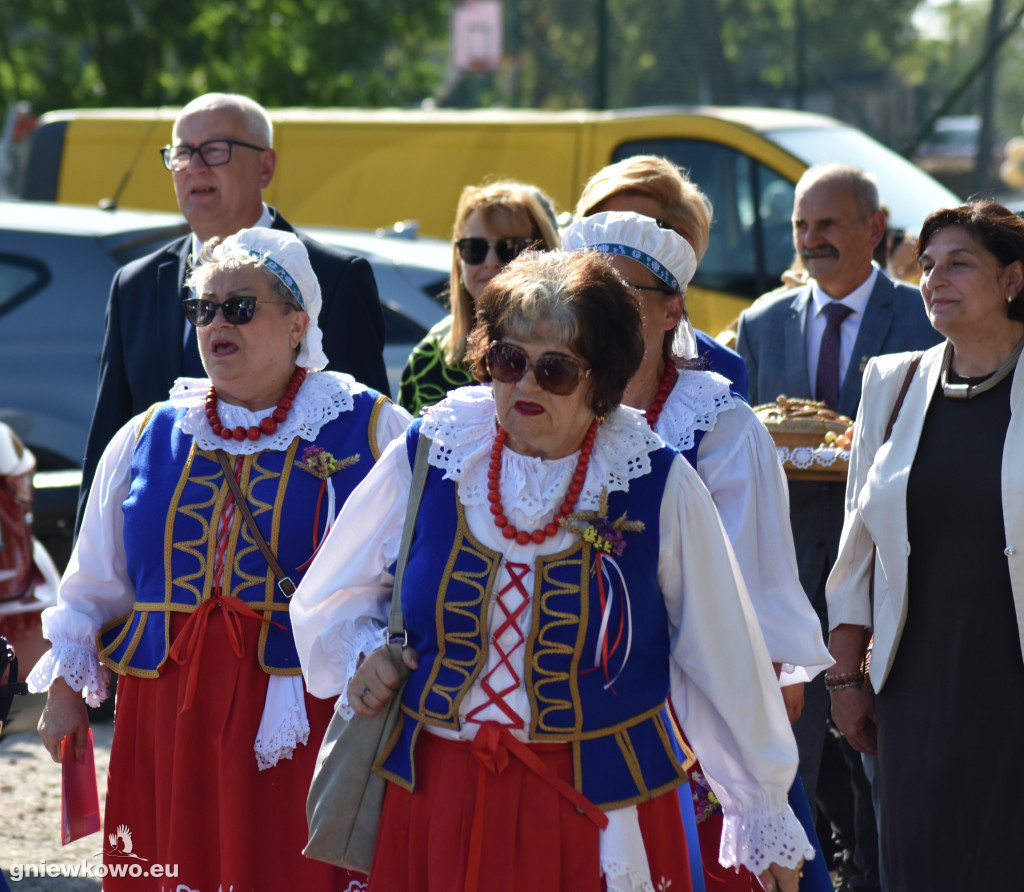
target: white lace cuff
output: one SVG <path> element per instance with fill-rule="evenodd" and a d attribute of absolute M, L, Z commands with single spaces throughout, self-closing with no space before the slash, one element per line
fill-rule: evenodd
<path fill-rule="evenodd" d="M 303 684 L 300 676 L 288 676 L 272 675 L 269 680 L 264 709 L 254 746 L 254 750 L 260 772 L 272 767 L 281 759 L 290 759 L 297 747 L 307 743 L 310 731 L 305 705 Z"/>
<path fill-rule="evenodd" d="M 810 859 L 814 857 L 814 851 L 802 826 L 788 805 L 783 812 L 772 814 L 724 814 L 719 857 L 722 865 L 728 867 L 743 866 L 756 876 L 765 871 L 772 862 L 788 868 L 796 868 L 801 859 Z"/>
<path fill-rule="evenodd" d="M 352 720 L 354 713 L 347 698 L 348 688 L 348 683 L 354 675 L 363 658 L 386 642 L 386 629 L 375 624 L 371 626 L 365 623 L 360 623 L 345 651 L 347 658 L 343 674 L 346 680 L 336 706 L 336 710 L 345 720 Z"/>
<path fill-rule="evenodd" d="M 53 644 L 50 650 L 46 651 L 33 668 L 26 679 L 30 693 L 46 692 L 57 677 L 63 677 L 74 691 L 82 691 L 87 705 L 96 708 L 108 697 L 108 682 L 111 671 L 100 662 L 95 650 L 77 643 L 57 641 Z"/>

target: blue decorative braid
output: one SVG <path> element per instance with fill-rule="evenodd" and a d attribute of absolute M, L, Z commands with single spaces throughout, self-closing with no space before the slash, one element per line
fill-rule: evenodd
<path fill-rule="evenodd" d="M 656 276 L 676 291 L 681 291 L 678 279 L 662 264 L 654 257 L 636 248 L 622 244 L 603 243 L 589 247 L 590 249 L 605 254 L 611 254 L 623 256 L 641 263 L 645 266 Z"/>
<path fill-rule="evenodd" d="M 288 289 L 296 299 L 301 309 L 305 309 L 304 301 L 298 285 L 294 279 L 285 268 L 272 258 L 257 251 L 250 251 L 252 255 L 259 258 L 264 266 L 276 275 L 279 279 Z"/>

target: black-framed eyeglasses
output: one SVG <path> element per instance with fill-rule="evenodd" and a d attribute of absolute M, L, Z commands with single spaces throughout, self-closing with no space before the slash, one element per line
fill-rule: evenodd
<path fill-rule="evenodd" d="M 472 265 L 482 264 L 486 259 L 489 249 L 493 247 L 496 255 L 500 263 L 505 264 L 509 263 L 532 244 L 532 239 L 511 237 L 502 238 L 493 243 L 484 238 L 478 237 L 467 237 L 456 240 L 455 244 L 462 262 Z"/>
<path fill-rule="evenodd" d="M 160 151 L 166 168 L 171 171 L 182 171 L 188 168 L 194 154 L 198 154 L 202 162 L 208 167 L 212 167 L 227 164 L 232 159 L 232 146 L 239 146 L 257 151 L 266 151 L 267 147 L 259 146 L 238 140 L 230 139 L 218 139 L 207 141 L 197 146 L 179 145 L 162 147 Z"/>
<path fill-rule="evenodd" d="M 207 326 L 213 322 L 218 310 L 222 312 L 225 320 L 232 325 L 245 325 L 252 321 L 255 314 L 257 304 L 279 304 L 283 302 L 270 300 L 260 300 L 253 296 L 236 296 L 219 303 L 200 298 L 191 298 L 182 301 L 182 307 L 190 323 L 197 328 Z"/>
<path fill-rule="evenodd" d="M 543 390 L 559 396 L 568 396 L 576 390 L 581 379 L 589 376 L 591 368 L 584 369 L 576 359 L 568 354 L 556 352 L 545 353 L 532 363 L 525 351 L 516 345 L 499 341 L 491 344 L 486 357 L 487 367 L 491 378 L 503 383 L 515 383 L 523 378 L 527 370 L 532 368 L 536 382 Z"/>

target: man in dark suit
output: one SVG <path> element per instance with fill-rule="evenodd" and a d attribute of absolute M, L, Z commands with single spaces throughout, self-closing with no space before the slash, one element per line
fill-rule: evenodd
<path fill-rule="evenodd" d="M 811 279 L 806 285 L 764 296 L 740 315 L 737 348 L 749 368 L 751 404 L 771 402 L 778 396 L 822 400 L 839 413 L 854 417 L 860 400 L 862 373 L 870 356 L 926 348 L 941 339 L 928 322 L 918 288 L 891 279 L 872 262 L 873 251 L 885 234 L 886 222 L 873 177 L 855 168 L 834 164 L 811 167 L 796 185 L 792 227 L 795 247 Z M 789 484 L 791 517 L 801 582 L 821 620 L 824 636 L 828 629 L 824 584 L 836 557 L 843 524 L 845 487 L 843 483 L 794 481 Z M 828 698 L 821 675 L 806 685 L 803 713 L 794 726 L 800 754 L 800 774 L 810 802 L 814 802 L 827 726 Z"/>
<path fill-rule="evenodd" d="M 186 322 L 180 302 L 188 296 L 184 283 L 189 257 L 212 237 L 224 238 L 245 227 L 262 226 L 294 231 L 284 217 L 264 204 L 262 195 L 275 173 L 276 153 L 272 147 L 272 126 L 266 111 L 254 101 L 241 95 L 213 93 L 201 96 L 186 105 L 172 126 L 172 145 L 164 149 L 164 163 L 171 172 L 178 205 L 192 232 L 154 253 L 124 266 L 115 275 L 108 303 L 97 400 L 87 443 L 79 505 L 80 519 L 98 459 L 110 438 L 127 420 L 166 397 L 177 376 L 205 376 L 199 357 L 194 329 Z M 383 359 L 384 323 L 372 270 L 366 260 L 321 244 L 301 233 L 295 232 L 306 247 L 324 297 L 319 322 L 330 369 L 347 372 L 360 381 L 386 394 L 390 391 Z"/>

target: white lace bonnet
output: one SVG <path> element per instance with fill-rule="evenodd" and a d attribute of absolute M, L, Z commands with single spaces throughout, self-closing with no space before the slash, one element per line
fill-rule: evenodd
<path fill-rule="evenodd" d="M 322 304 L 321 289 L 311 265 L 306 248 L 294 233 L 263 227 L 255 227 L 241 230 L 226 238 L 212 249 L 212 261 L 219 261 L 232 255 L 241 254 L 258 258 L 258 265 L 273 273 L 285 286 L 309 317 L 309 324 L 300 345 L 296 364 L 311 371 L 319 371 L 327 366 L 327 358 L 322 349 L 322 332 L 317 322 Z"/>

